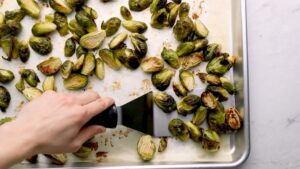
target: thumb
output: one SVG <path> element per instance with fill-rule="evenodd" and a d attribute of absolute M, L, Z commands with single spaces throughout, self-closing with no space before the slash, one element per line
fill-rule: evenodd
<path fill-rule="evenodd" d="M 89 126 L 82 129 L 81 130 L 75 139 L 74 142 L 83 144 L 84 143 L 90 139 L 94 136 L 98 134 L 102 133 L 106 131 L 106 128 L 102 126 L 96 125 L 91 125 L 93 126 Z"/>

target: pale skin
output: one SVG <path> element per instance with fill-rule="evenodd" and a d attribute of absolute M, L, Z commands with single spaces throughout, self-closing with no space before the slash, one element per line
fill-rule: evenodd
<path fill-rule="evenodd" d="M 85 142 L 94 136 L 101 133 L 105 132 L 105 127 L 95 125 L 87 127 L 83 127 L 91 118 L 100 113 L 113 104 L 114 102 L 111 98 L 101 97 L 94 91 L 88 91 L 80 94 L 58 93 L 51 91 L 46 91 L 43 95 L 27 104 L 18 114 L 16 120 L 5 124 L 0 127 L 0 145 L 1 149 L 0 154 L 0 168 L 3 169 L 7 168 L 23 160 L 28 157 L 38 154 L 46 154 L 67 153 L 76 152 L 81 146 Z"/>

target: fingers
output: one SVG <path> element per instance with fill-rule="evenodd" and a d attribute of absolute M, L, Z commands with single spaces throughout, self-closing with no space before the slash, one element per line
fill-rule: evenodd
<path fill-rule="evenodd" d="M 83 106 L 92 102 L 100 98 L 101 98 L 99 94 L 97 92 L 90 90 L 87 91 L 79 94 L 70 94 L 69 93 L 70 97 L 74 97 L 75 103 L 76 103 Z"/>
<path fill-rule="evenodd" d="M 90 139 L 94 136 L 101 133 L 105 132 L 106 130 L 105 128 L 101 126 L 94 125 L 92 126 L 86 127 L 81 130 L 73 142 L 78 147 L 79 147 L 84 143 Z"/>

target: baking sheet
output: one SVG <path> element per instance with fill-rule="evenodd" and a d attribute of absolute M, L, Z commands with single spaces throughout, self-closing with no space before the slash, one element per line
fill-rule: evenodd
<path fill-rule="evenodd" d="M 150 90 L 156 90 L 151 86 L 150 75 L 144 74 L 141 70 L 133 71 L 127 69 L 123 67 L 121 71 L 114 71 L 106 66 L 106 75 L 105 80 L 101 81 L 91 76 L 88 88 L 98 91 L 101 95 L 113 97 L 118 105 L 123 103 L 145 93 Z M 232 25 L 231 0 L 182 0 L 190 3 L 191 7 L 191 14 L 194 17 L 199 16 L 201 20 L 205 23 L 210 31 L 208 41 L 222 44 L 222 50 L 232 54 Z M 136 152 L 136 145 L 138 138 L 143 134 L 120 126 L 115 130 L 110 130 L 105 134 L 97 136 L 95 139 L 99 143 L 99 147 L 98 151 L 108 152 L 107 157 L 103 158 L 97 160 L 94 154 L 87 160 L 82 161 L 70 154 L 68 165 L 72 165 L 73 162 L 87 162 L 124 163 L 131 162 L 139 164 L 140 160 Z M 168 148 L 164 153 L 156 153 L 155 157 L 152 162 L 228 162 L 232 161 L 232 148 L 231 141 L 232 139 L 230 135 L 221 135 L 221 148 L 219 152 L 215 153 L 208 153 L 202 150 L 201 144 L 190 141 L 187 143 L 183 143 L 175 139 L 169 139 Z M 9 62 L 2 59 L 0 61 L 0 67 L 11 70 L 15 72 L 16 78 L 11 84 L 5 85 L 11 93 L 12 97 L 12 101 L 9 108 L 5 114 L 1 113 L 1 116 L 10 116 L 15 115 L 19 108 L 21 102 L 26 102 L 23 96 L 15 89 L 14 85 L 19 79 L 18 71 L 20 67 L 35 69 L 42 81 L 46 77 L 36 70 L 36 65 L 48 57 L 53 56 L 61 57 L 63 61 L 70 58 L 64 57 L 63 52 L 64 42 L 71 34 L 62 39 L 57 32 L 51 35 L 54 48 L 53 52 L 47 56 L 40 56 L 32 50 L 30 59 L 26 65 L 17 60 Z M 149 28 L 145 35 L 149 39 L 148 42 L 149 49 L 148 56 L 155 56 L 159 57 L 164 45 L 175 49 L 178 44 L 174 38 L 171 29 L 156 30 L 151 28 L 149 24 L 151 15 L 148 9 L 142 12 L 132 12 L 134 19 L 143 21 L 147 23 Z M 104 4 L 98 0 L 90 0 L 87 4 L 97 10 L 99 17 L 96 22 L 99 28 L 102 21 L 108 19 L 113 16 L 121 17 L 119 13 L 119 7 L 123 5 L 127 6 L 127 0 L 116 0 L 112 2 Z M 26 16 L 22 22 L 23 30 L 19 37 L 21 39 L 28 40 L 31 35 L 31 27 L 36 21 Z M 5 0 L 0 10 L 1 12 L 18 8 L 16 1 Z M 58 91 L 66 91 L 63 87 L 61 77 L 57 76 L 57 85 Z M 43 6 L 41 20 L 44 20 L 44 15 L 52 12 L 51 8 Z M 195 76 L 198 88 L 196 91 L 203 90 L 205 86 L 201 83 L 199 79 Z M 195 69 L 195 71 L 205 71 L 206 64 L 202 63 L 200 67 Z M 224 104 L 227 107 L 234 104 L 234 98 L 232 98 Z M 46 165 L 48 162 L 42 157 L 39 162 Z M 103 46 L 106 47 L 111 38 L 107 38 Z M 226 76 L 232 79 L 233 72 L 231 71 Z M 126 43 L 131 49 L 132 47 L 128 38 Z M 178 72 L 173 80 L 178 81 Z M 174 112 L 171 116 L 176 117 L 178 113 Z M 70 59 L 75 60 L 77 56 L 74 56 Z M 75 18 L 73 13 L 69 18 Z M 191 120 L 191 116 L 185 118 Z M 123 31 L 123 27 L 118 31 Z M 3 54 L 1 49 L 0 53 Z"/>

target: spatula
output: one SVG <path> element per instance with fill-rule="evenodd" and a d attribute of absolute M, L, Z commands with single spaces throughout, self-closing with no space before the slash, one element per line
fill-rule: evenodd
<path fill-rule="evenodd" d="M 163 112 L 159 111 L 157 107 L 153 104 L 153 93 L 149 92 L 121 106 L 112 105 L 112 106 L 89 121 L 87 125 L 101 125 L 107 128 L 116 128 L 117 125 L 122 125 L 147 134 L 158 137 L 159 136 L 170 136 L 168 129 L 168 121 L 164 120 L 159 117 Z"/>

